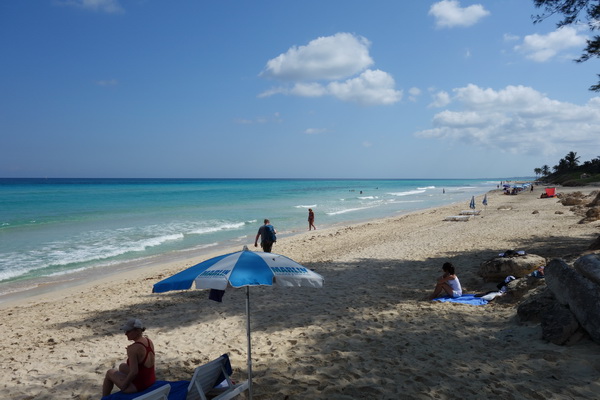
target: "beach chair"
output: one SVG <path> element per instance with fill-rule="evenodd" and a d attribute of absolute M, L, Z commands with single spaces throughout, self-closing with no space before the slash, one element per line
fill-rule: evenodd
<path fill-rule="evenodd" d="M 444 219 L 444 221 L 468 221 L 470 217 L 469 215 L 457 215 L 455 216 L 449 216 Z"/>
<path fill-rule="evenodd" d="M 481 211 L 482 210 L 463 210 L 458 214 L 461 215 L 480 215 Z"/>
<path fill-rule="evenodd" d="M 245 381 L 239 384 L 233 384 L 230 377 L 231 371 L 228 357 L 226 354 L 216 359 L 196 368 L 188 388 L 187 400 L 207 400 L 207 393 L 216 394 L 210 398 L 216 400 L 226 400 L 234 398 L 249 388 L 249 382 Z"/>
<path fill-rule="evenodd" d="M 142 395 L 134 398 L 134 400 L 168 400 L 168 395 L 170 391 L 171 387 L 170 384 L 166 384 L 156 389 Z"/>

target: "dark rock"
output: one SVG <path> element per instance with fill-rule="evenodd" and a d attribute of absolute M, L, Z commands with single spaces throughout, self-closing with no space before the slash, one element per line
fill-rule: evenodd
<path fill-rule="evenodd" d="M 597 285 L 600 285 L 600 255 L 596 254 L 591 254 L 579 258 L 574 264 L 575 270 L 588 279 L 593 282 Z"/>
<path fill-rule="evenodd" d="M 582 205 L 587 203 L 586 196 L 584 195 L 580 192 L 575 192 L 563 197 L 560 201 L 564 206 L 569 206 Z"/>
<path fill-rule="evenodd" d="M 517 308 L 517 315 L 522 322 L 528 321 L 535 322 L 541 322 L 543 314 L 549 311 L 558 302 L 550 290 L 545 286 L 534 289 L 525 300 L 521 302 Z"/>
<path fill-rule="evenodd" d="M 552 343 L 559 345 L 563 345 L 573 336 L 580 326 L 576 318 L 570 310 L 566 306 L 555 303 L 552 307 L 543 314 L 541 323 L 542 331 L 542 338 Z"/>
<path fill-rule="evenodd" d="M 584 329 L 596 343 L 600 343 L 600 300 L 600 287 L 592 281 L 581 274 L 569 266 L 562 260 L 558 259 L 554 259 L 545 267 L 545 278 L 547 286 L 552 292 L 560 304 L 567 306 Z M 589 260 L 585 260 L 579 263 L 581 265 L 588 263 Z"/>
<path fill-rule="evenodd" d="M 587 248 L 590 250 L 600 250 L 600 236 Z"/>
<path fill-rule="evenodd" d="M 600 207 L 594 207 L 590 208 L 586 211 L 585 216 L 579 223 L 586 223 L 593 222 L 599 220 L 600 220 Z"/>
<path fill-rule="evenodd" d="M 507 291 L 505 295 L 498 299 L 497 303 L 512 303 L 520 301 L 523 297 L 527 295 L 534 289 L 540 286 L 545 286 L 545 280 L 542 278 L 536 278 L 529 276 L 527 276 L 522 278 L 514 280 L 505 285 L 507 289 Z"/>
<path fill-rule="evenodd" d="M 591 195 L 595 195 L 594 201 L 593 199 L 590 203 L 590 204 L 587 205 L 590 207 L 595 207 L 600 206 L 600 192 L 593 191 L 595 192 L 590 193 L 590 197 Z"/>
<path fill-rule="evenodd" d="M 496 257 L 481 264 L 478 273 L 485 281 L 490 282 L 496 281 L 501 282 L 506 277 L 510 275 L 520 278 L 525 276 L 536 270 L 537 268 L 546 264 L 546 259 L 540 256 L 531 254 L 527 254 L 527 255 L 515 257 Z"/>

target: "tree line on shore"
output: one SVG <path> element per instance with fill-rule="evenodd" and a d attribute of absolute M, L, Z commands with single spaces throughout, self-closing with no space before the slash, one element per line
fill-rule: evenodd
<path fill-rule="evenodd" d="M 565 157 L 560 159 L 558 163 L 551 168 L 546 164 L 540 168 L 535 168 L 534 172 L 539 179 L 546 182 L 561 184 L 567 186 L 571 185 L 574 186 L 600 181 L 600 156 L 596 157 L 591 160 L 580 163 L 580 158 L 576 152 L 571 151 Z"/>

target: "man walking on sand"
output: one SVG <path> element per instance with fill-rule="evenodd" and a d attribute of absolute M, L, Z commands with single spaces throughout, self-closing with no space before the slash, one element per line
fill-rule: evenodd
<path fill-rule="evenodd" d="M 270 226 L 270 221 L 267 219 L 264 220 L 264 225 L 260 227 L 256 236 L 254 246 L 257 247 L 258 239 L 261 236 L 261 246 L 264 252 L 271 252 L 273 244 L 276 240 L 276 234 L 277 232 L 271 224 Z"/>

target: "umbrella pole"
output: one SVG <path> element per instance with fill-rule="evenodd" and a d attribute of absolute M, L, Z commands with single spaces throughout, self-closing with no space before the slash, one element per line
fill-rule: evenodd
<path fill-rule="evenodd" d="M 249 286 L 246 286 L 246 303 L 247 325 L 247 360 L 248 374 L 249 390 L 249 394 L 248 399 L 252 400 L 252 371 L 251 348 L 251 340 L 250 317 L 250 299 Z"/>

